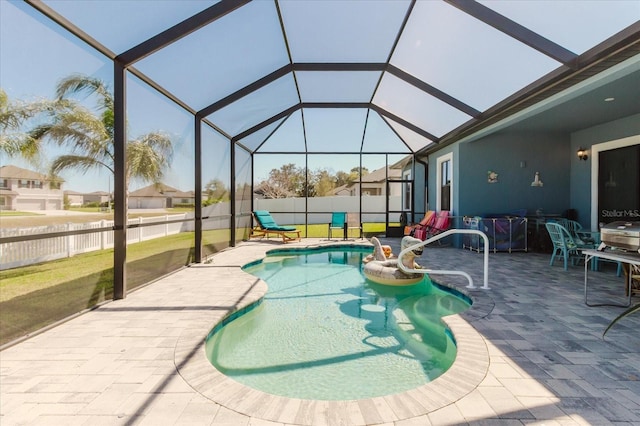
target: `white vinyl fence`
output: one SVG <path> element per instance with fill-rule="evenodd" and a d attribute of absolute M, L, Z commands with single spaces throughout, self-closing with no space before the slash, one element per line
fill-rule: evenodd
<path fill-rule="evenodd" d="M 304 224 L 306 207 L 304 198 L 286 198 L 282 199 L 254 199 L 254 210 L 269 210 L 278 224 Z M 359 197 L 345 196 L 331 196 L 329 197 L 316 197 L 308 199 L 308 224 L 328 223 L 331 219 L 331 213 L 312 213 L 313 211 L 326 212 L 360 212 Z M 380 213 L 362 213 L 362 222 L 384 222 L 385 217 L 387 196 L 362 196 L 362 212 L 378 212 Z M 401 208 L 401 196 L 389 196 L 389 209 L 398 212 Z M 392 218 L 393 222 L 397 218 Z"/>
<path fill-rule="evenodd" d="M 0 244 L 0 270 L 10 269 L 27 265 L 69 257 L 82 253 L 110 248 L 114 245 L 114 235 L 113 230 L 47 238 L 43 238 L 48 233 L 65 232 L 113 227 L 113 219 L 87 223 L 72 223 L 26 228 L 0 228 L 0 237 L 8 237 L 38 235 L 44 235 L 41 239 Z M 127 243 L 130 244 L 193 230 L 193 226 L 184 221 L 174 223 L 162 223 L 132 228 L 127 229 Z M 128 225 L 145 224 L 186 219 L 193 214 L 182 214 L 130 219 L 128 221 Z"/>
<path fill-rule="evenodd" d="M 113 247 L 113 230 L 38 239 L 0 244 L 0 270 L 4 270 L 73 256 L 79 254 Z M 193 218 L 193 213 L 129 219 L 128 225 L 145 224 L 144 226 L 127 229 L 127 243 L 132 244 L 138 242 L 194 230 L 192 221 L 153 225 L 146 224 Z M 285 199 L 254 199 L 254 209 L 276 212 L 288 212 L 273 214 L 279 224 L 303 224 L 305 220 L 305 198 L 287 198 Z M 114 226 L 111 219 L 87 223 L 75 223 L 25 228 L 0 228 L 0 237 L 4 238 L 17 236 L 44 235 L 51 233 L 104 228 Z M 332 211 L 359 212 L 359 197 L 342 196 L 309 198 L 308 203 L 309 211 Z M 386 196 L 364 196 L 362 200 L 362 211 L 379 212 L 375 213 L 363 214 L 363 222 L 383 222 L 385 215 Z M 220 203 L 203 208 L 203 215 L 208 216 L 223 215 L 230 212 L 229 203 Z M 330 222 L 331 213 L 309 213 L 308 220 L 310 224 Z M 391 210 L 399 210 L 401 205 L 400 196 L 391 196 L 389 200 Z"/>

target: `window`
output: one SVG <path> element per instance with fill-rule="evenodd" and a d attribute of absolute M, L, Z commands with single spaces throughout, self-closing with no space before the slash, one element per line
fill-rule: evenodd
<path fill-rule="evenodd" d="M 411 194 L 412 188 L 410 180 L 411 180 L 411 170 L 403 171 L 402 179 L 403 181 L 403 204 L 402 208 L 405 212 L 411 210 Z"/>
<path fill-rule="evenodd" d="M 60 182 L 56 182 L 52 181 L 49 185 L 50 189 L 59 189 L 61 188 L 61 184 Z"/>
<path fill-rule="evenodd" d="M 21 180 L 18 181 L 18 188 L 28 188 L 29 186 L 29 182 L 30 181 L 21 179 Z"/>
<path fill-rule="evenodd" d="M 437 182 L 436 182 L 438 190 L 437 195 L 437 210 L 442 210 L 453 211 L 452 195 L 453 193 L 453 154 L 450 153 L 437 159 Z"/>
<path fill-rule="evenodd" d="M 0 179 L 0 188 L 7 189 L 9 189 L 8 183 L 8 179 Z"/>

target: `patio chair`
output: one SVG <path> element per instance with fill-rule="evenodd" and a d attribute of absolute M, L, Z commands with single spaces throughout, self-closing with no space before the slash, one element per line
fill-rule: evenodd
<path fill-rule="evenodd" d="M 345 226 L 346 222 L 346 212 L 333 212 L 332 214 L 331 221 L 328 228 L 328 239 L 331 240 L 332 234 L 333 229 L 340 229 L 343 234 L 343 239 L 346 239 L 346 230 Z"/>
<path fill-rule="evenodd" d="M 347 238 L 349 235 L 349 230 L 356 229 L 359 231 L 359 238 L 362 239 L 363 237 L 363 227 L 358 213 L 347 213 L 346 236 Z"/>
<path fill-rule="evenodd" d="M 640 295 L 640 266 L 636 265 L 628 264 L 624 263 L 622 267 L 624 272 L 625 280 L 625 295 L 629 297 L 628 290 L 629 290 L 626 284 L 629 278 L 629 274 L 631 274 L 631 295 Z"/>
<path fill-rule="evenodd" d="M 424 229 L 417 229 L 414 236 L 424 241 L 425 240 L 433 237 L 449 229 L 450 225 L 450 212 L 446 210 L 438 212 L 432 224 L 424 227 Z M 424 230 L 424 234 L 420 231 Z"/>
<path fill-rule="evenodd" d="M 432 225 L 435 219 L 436 215 L 435 211 L 428 210 L 425 214 L 423 218 L 417 224 L 409 225 L 405 226 L 404 231 L 404 236 L 415 236 L 415 229 L 424 229 L 428 226 Z"/>
<path fill-rule="evenodd" d="M 592 232 L 584 230 L 581 224 L 577 221 L 564 218 L 560 218 L 555 221 L 565 227 L 579 248 L 596 248 L 600 243 L 600 232 Z M 602 258 L 594 258 L 592 261 L 592 270 L 600 270 L 600 262 L 617 263 L 617 276 L 622 276 L 622 263 Z"/>
<path fill-rule="evenodd" d="M 578 245 L 586 245 L 588 244 L 595 245 L 596 241 L 591 232 L 583 231 L 582 225 L 577 221 L 564 218 L 560 218 L 556 221 L 561 225 L 567 230 L 574 240 Z"/>
<path fill-rule="evenodd" d="M 545 225 L 553 245 L 553 250 L 549 265 L 552 266 L 556 258 L 562 258 L 564 262 L 564 269 L 567 270 L 569 260 L 573 266 L 582 258 L 581 249 L 592 247 L 580 247 L 575 241 L 567 229 L 558 223 L 554 222 L 547 222 Z"/>
<path fill-rule="evenodd" d="M 292 241 L 300 240 L 300 231 L 292 226 L 279 226 L 274 220 L 269 212 L 264 210 L 255 210 L 252 214 L 257 224 L 252 230 L 251 233 L 250 238 L 257 237 L 265 237 L 269 238 L 269 235 L 273 234 L 282 237 L 283 243 L 286 243 Z"/>

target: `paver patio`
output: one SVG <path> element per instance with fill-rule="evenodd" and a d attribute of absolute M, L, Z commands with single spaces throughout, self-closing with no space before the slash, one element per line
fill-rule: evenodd
<path fill-rule="evenodd" d="M 468 374 L 446 374 L 433 382 L 437 387 L 426 387 L 398 396 L 351 402 L 309 401 L 270 397 L 248 389 L 216 374 L 204 355 L 203 339 L 216 322 L 230 312 L 261 298 L 267 289 L 263 282 L 242 272 L 239 267 L 263 256 L 266 251 L 283 245 L 265 241 L 250 241 L 215 255 L 210 263 L 189 267 L 132 293 L 126 299 L 111 302 L 0 352 L 0 425 L 273 425 L 296 424 L 333 425 L 381 424 L 398 426 L 470 424 L 505 425 L 535 424 L 556 425 L 640 425 L 640 315 L 628 317 L 615 326 L 603 340 L 602 333 L 610 320 L 623 310 L 616 307 L 587 307 L 584 303 L 584 267 L 549 266 L 547 253 L 499 253 L 490 255 L 489 290 L 468 290 L 462 277 L 432 276 L 435 280 L 464 290 L 475 300 L 471 311 L 447 319 L 460 342 L 459 358 L 452 368 Z M 479 286 L 482 282 L 482 254 L 446 247 L 429 247 L 419 260 L 424 267 L 466 270 Z M 616 276 L 614 265 L 605 265 L 605 271 L 590 273 L 590 300 L 623 302 L 623 278 Z M 287 247 L 328 243 L 321 240 L 304 239 Z M 399 253 L 399 239 L 383 239 Z"/>

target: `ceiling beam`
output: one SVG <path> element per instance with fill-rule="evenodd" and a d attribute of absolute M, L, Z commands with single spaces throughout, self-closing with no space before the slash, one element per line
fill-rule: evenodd
<path fill-rule="evenodd" d="M 293 63 L 293 71 L 384 71 L 387 65 L 386 63 Z"/>
<path fill-rule="evenodd" d="M 463 112 L 473 117 L 478 117 L 481 113 L 481 112 L 440 90 L 404 71 L 392 65 L 389 65 L 388 70 L 389 73 L 401 79 L 406 82 L 438 99 Z"/>
<path fill-rule="evenodd" d="M 293 113 L 301 108 L 301 104 L 297 104 L 281 112 L 262 122 L 257 124 L 233 137 L 231 141 L 238 141 L 275 122 Z"/>
<path fill-rule="evenodd" d="M 168 29 L 122 53 L 117 57 L 118 61 L 127 66 L 131 65 L 136 62 L 178 40 L 207 25 L 215 21 L 248 3 L 251 0 L 221 0 L 221 1 L 206 9 L 190 17 Z"/>
<path fill-rule="evenodd" d="M 287 64 L 279 69 L 261 78 L 220 100 L 202 109 L 198 113 L 199 116 L 205 117 L 212 114 L 217 111 L 251 93 L 258 90 L 276 80 L 291 72 L 292 68 L 290 64 Z"/>
<path fill-rule="evenodd" d="M 525 44 L 534 49 L 554 59 L 571 68 L 575 67 L 575 63 L 577 55 L 569 50 L 557 44 L 483 5 L 474 0 L 444 0 L 448 3 L 466 13 Z"/>
<path fill-rule="evenodd" d="M 301 108 L 326 109 L 349 109 L 366 108 L 370 108 L 371 104 L 368 102 L 305 102 L 301 103 Z"/>
<path fill-rule="evenodd" d="M 405 127 L 426 138 L 436 143 L 440 140 L 436 136 L 409 122 L 374 104 L 371 104 L 370 107 L 372 109 L 382 116 L 390 119 Z"/>

